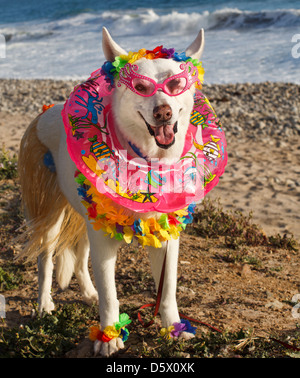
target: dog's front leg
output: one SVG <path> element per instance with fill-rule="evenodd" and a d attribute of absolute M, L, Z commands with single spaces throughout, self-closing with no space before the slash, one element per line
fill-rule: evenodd
<path fill-rule="evenodd" d="M 163 286 L 160 306 L 159 310 L 161 317 L 163 328 L 167 328 L 175 323 L 180 322 L 180 318 L 178 310 L 176 297 L 177 281 L 177 271 L 179 248 L 179 237 L 177 240 L 171 239 L 170 241 L 166 242 L 164 247 L 160 249 L 149 247 L 149 257 L 157 291 L 158 289 L 161 276 L 164 258 L 166 257 L 165 269 L 163 281 Z M 189 332 L 182 332 L 179 337 L 186 339 L 194 338 L 194 334 Z"/>
<path fill-rule="evenodd" d="M 99 298 L 99 309 L 101 329 L 103 330 L 108 326 L 113 326 L 115 322 L 119 322 L 119 300 L 118 302 L 115 281 L 115 263 L 120 242 L 103 235 L 105 234 L 101 231 L 94 231 L 91 225 L 87 224 L 90 243 L 90 248 L 92 267 Z M 95 342 L 95 353 L 99 353 L 104 356 L 108 356 L 113 354 L 125 346 L 120 338 L 116 338 L 106 342 Z"/>
<path fill-rule="evenodd" d="M 175 322 L 179 322 L 180 319 L 178 311 L 176 298 L 177 278 L 177 270 L 179 247 L 179 239 L 175 240 L 171 239 L 160 249 L 149 247 L 149 255 L 151 267 L 157 290 L 159 285 L 164 258 L 166 253 L 166 259 L 164 279 L 161 301 L 159 310 L 162 322 L 162 326 L 167 328 Z"/>

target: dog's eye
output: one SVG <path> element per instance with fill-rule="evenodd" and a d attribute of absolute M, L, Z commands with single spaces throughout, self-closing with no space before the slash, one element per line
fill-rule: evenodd
<path fill-rule="evenodd" d="M 147 96 L 151 95 L 155 89 L 155 86 L 149 81 L 141 79 L 135 78 L 134 78 L 132 83 L 134 88 L 139 94 Z"/>
<path fill-rule="evenodd" d="M 175 78 L 167 82 L 166 86 L 169 93 L 173 95 L 176 94 L 178 94 L 182 92 L 186 86 L 186 79 L 182 77 L 180 78 Z"/>
<path fill-rule="evenodd" d="M 147 89 L 144 85 L 139 83 L 139 84 L 136 85 L 135 88 L 138 92 L 144 93 L 148 90 Z"/>

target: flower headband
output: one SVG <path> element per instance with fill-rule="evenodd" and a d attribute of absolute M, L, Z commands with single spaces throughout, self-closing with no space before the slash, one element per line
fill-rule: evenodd
<path fill-rule="evenodd" d="M 106 81 L 110 83 L 111 86 L 114 86 L 114 79 L 119 77 L 120 70 L 128 63 L 132 64 L 138 60 L 142 58 L 151 59 L 151 60 L 160 58 L 167 59 L 172 59 L 176 61 L 189 62 L 198 69 L 198 78 L 201 84 L 203 83 L 204 73 L 205 72 L 202 66 L 202 62 L 196 59 L 192 59 L 191 57 L 186 57 L 185 52 L 178 54 L 173 48 L 169 49 L 163 48 L 163 46 L 159 46 L 152 50 L 141 49 L 137 52 L 131 52 L 127 55 L 123 55 L 117 56 L 113 62 L 108 61 L 103 64 L 101 73 L 106 76 Z M 201 90 L 201 85 L 196 83 L 196 87 Z"/>

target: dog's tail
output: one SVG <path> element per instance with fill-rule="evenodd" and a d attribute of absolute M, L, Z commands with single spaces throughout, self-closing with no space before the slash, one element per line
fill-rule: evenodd
<path fill-rule="evenodd" d="M 56 279 L 59 285 L 62 290 L 66 289 L 68 287 L 75 269 L 76 258 L 75 254 L 73 250 L 69 248 L 65 248 L 67 249 L 64 249 L 63 253 L 58 254 L 56 260 Z"/>
<path fill-rule="evenodd" d="M 23 258 L 28 262 L 36 258 L 42 253 L 46 252 L 55 252 L 58 257 L 64 250 L 73 249 L 86 232 L 86 227 L 83 219 L 71 206 L 61 191 L 59 187 L 56 173 L 49 170 L 44 163 L 44 157 L 48 150 L 46 146 L 42 144 L 37 135 L 37 126 L 40 116 L 38 116 L 29 126 L 24 135 L 21 142 L 18 163 L 18 170 L 19 174 L 22 198 L 22 203 L 27 222 L 25 226 L 25 230 L 18 240 L 27 240 L 25 247 L 18 257 Z M 59 219 L 61 224 L 57 225 Z"/>

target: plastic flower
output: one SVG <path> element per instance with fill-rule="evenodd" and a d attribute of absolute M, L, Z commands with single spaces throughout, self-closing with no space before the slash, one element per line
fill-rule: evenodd
<path fill-rule="evenodd" d="M 91 203 L 90 207 L 87 209 L 89 218 L 91 218 L 95 219 L 97 216 L 98 215 L 96 207 L 97 207 L 96 203 Z"/>
<path fill-rule="evenodd" d="M 119 322 L 116 322 L 115 325 L 116 330 L 120 330 L 118 329 L 122 328 L 131 323 L 131 321 L 128 314 L 124 313 L 123 313 L 119 315 Z"/>
<path fill-rule="evenodd" d="M 91 327 L 90 328 L 89 338 L 91 341 L 95 341 L 98 340 L 104 342 L 109 342 L 112 338 L 104 334 L 98 326 L 93 326 Z"/>
<path fill-rule="evenodd" d="M 124 342 L 128 339 L 129 333 L 129 331 L 127 329 L 123 328 L 121 330 L 121 337 L 123 342 Z"/>
<path fill-rule="evenodd" d="M 170 337 L 178 337 L 182 332 L 186 330 L 186 325 L 182 323 L 175 323 L 177 322 L 173 323 L 173 325 L 174 329 L 170 332 Z"/>
<path fill-rule="evenodd" d="M 172 59 L 174 57 L 175 49 L 173 48 L 170 49 L 162 48 L 161 52 L 164 54 L 166 59 Z"/>
<path fill-rule="evenodd" d="M 98 208 L 99 212 L 101 208 L 105 209 L 106 211 L 107 212 L 114 209 L 115 208 L 113 205 L 112 200 L 103 194 L 99 193 L 95 187 L 94 186 L 90 186 L 87 193 L 93 196 L 93 201 L 99 205 L 99 210 Z"/>
<path fill-rule="evenodd" d="M 111 226 L 112 225 L 108 225 L 106 226 L 106 230 L 107 234 L 105 235 L 110 235 L 111 239 L 112 238 L 115 236 L 115 227 Z"/>
<path fill-rule="evenodd" d="M 190 322 L 186 319 L 181 319 L 181 321 L 180 322 L 186 326 L 184 327 L 186 327 L 184 331 L 187 332 L 194 334 L 196 333 L 196 329 L 198 328 L 191 326 Z"/>
<path fill-rule="evenodd" d="M 112 339 L 113 338 L 115 338 L 119 336 L 121 331 L 119 330 L 115 330 L 117 329 L 113 326 L 108 326 L 103 330 L 105 331 L 103 331 L 106 336 Z"/>
<path fill-rule="evenodd" d="M 155 235 L 151 234 L 147 234 L 145 238 L 146 238 L 146 240 L 147 244 L 145 245 L 151 246 L 156 248 L 160 248 L 162 246 L 160 241 L 159 240 Z"/>
<path fill-rule="evenodd" d="M 101 74 L 105 76 L 105 80 L 112 85 L 114 84 L 114 76 L 113 71 L 114 73 L 114 67 L 112 63 L 108 61 L 107 61 L 102 65 L 101 70 Z"/>
<path fill-rule="evenodd" d="M 43 105 L 42 110 L 43 114 L 45 112 L 50 108 L 54 106 L 54 104 L 49 104 L 51 105 Z"/>
<path fill-rule="evenodd" d="M 170 225 L 174 225 L 176 226 L 182 223 L 175 217 L 171 215 L 170 214 L 168 218 L 169 224 Z"/>
<path fill-rule="evenodd" d="M 174 59 L 176 61 L 187 61 L 188 57 L 187 58 L 185 52 L 180 53 L 174 52 L 173 60 Z"/>
<path fill-rule="evenodd" d="M 162 241 L 170 240 L 171 238 L 171 237 L 167 230 L 161 229 L 158 232 L 159 236 L 159 240 Z"/>
<path fill-rule="evenodd" d="M 99 341 L 106 342 L 110 342 L 108 341 L 112 340 L 112 338 L 106 335 L 104 332 L 100 331 L 98 338 Z"/>
<path fill-rule="evenodd" d="M 129 217 L 125 214 L 123 209 L 117 209 L 119 210 L 113 209 L 115 210 L 110 212 L 108 222 L 111 224 L 115 224 L 124 225 L 128 224 L 125 222 L 127 221 Z"/>
<path fill-rule="evenodd" d="M 128 57 L 120 56 L 118 57 L 116 57 L 114 63 L 113 61 L 112 65 L 115 69 L 116 72 L 120 72 L 118 71 L 128 63 L 128 59 L 125 59 Z"/>
<path fill-rule="evenodd" d="M 147 221 L 148 227 L 150 228 L 151 232 L 155 232 L 160 230 L 161 228 L 161 227 L 155 218 L 149 218 Z"/>
<path fill-rule="evenodd" d="M 186 209 L 180 209 L 182 210 L 178 210 L 174 212 L 174 214 L 180 217 L 184 217 L 184 216 L 188 215 L 188 210 Z"/>
<path fill-rule="evenodd" d="M 142 231 L 142 233 L 143 235 L 151 233 L 150 232 L 149 227 L 146 221 L 145 221 L 141 219 L 140 224 Z"/>
<path fill-rule="evenodd" d="M 173 336 L 171 336 L 171 332 L 174 330 L 174 326 L 172 326 L 174 325 L 170 326 L 167 328 L 162 328 L 160 331 L 161 336 L 166 337 L 168 339 L 169 339 Z"/>
<path fill-rule="evenodd" d="M 117 231 L 114 235 L 114 238 L 117 240 L 122 241 L 124 237 L 123 233 L 118 233 Z"/>
<path fill-rule="evenodd" d="M 197 67 L 198 69 L 198 77 L 201 83 L 203 83 L 204 79 L 204 75 L 205 71 L 204 71 L 203 67 Z M 197 84 L 196 82 L 196 88 L 202 89 L 201 88 L 202 86 Z"/>
<path fill-rule="evenodd" d="M 168 219 L 168 215 L 166 214 L 162 214 L 158 222 L 161 226 L 164 229 L 168 229 L 169 227 Z"/>
<path fill-rule="evenodd" d="M 185 217 L 177 219 L 181 222 L 181 223 L 180 227 L 184 230 L 185 230 L 187 225 L 188 224 L 184 223 L 185 219 Z"/>
<path fill-rule="evenodd" d="M 163 49 L 163 46 L 158 46 L 153 50 L 146 50 L 146 57 L 147 59 L 151 59 L 166 58 L 168 56 L 168 52 L 167 54 L 166 49 Z M 162 51 L 163 50 L 165 51 Z"/>
<path fill-rule="evenodd" d="M 93 227 L 95 231 L 99 231 L 101 229 L 106 229 L 107 225 L 107 222 L 105 217 L 99 217 L 95 220 L 96 221 L 92 223 L 93 225 Z"/>
<path fill-rule="evenodd" d="M 86 197 L 86 189 L 82 186 L 81 186 L 78 188 L 77 189 L 78 194 L 84 198 Z"/>
<path fill-rule="evenodd" d="M 131 64 L 140 59 L 144 57 L 145 57 L 146 51 L 146 49 L 141 49 L 137 52 L 130 52 L 130 58 L 128 62 L 129 63 Z"/>
<path fill-rule="evenodd" d="M 188 207 L 188 212 L 190 213 L 194 213 L 195 211 L 196 204 L 195 203 L 191 203 Z"/>
<path fill-rule="evenodd" d="M 98 337 L 100 330 L 98 326 L 91 326 L 90 328 L 89 339 L 92 341 L 96 341 Z"/>
<path fill-rule="evenodd" d="M 147 239 L 146 236 L 136 235 L 136 237 L 141 245 L 144 247 L 148 245 L 147 243 Z"/>
<path fill-rule="evenodd" d="M 184 224 L 191 224 L 193 221 L 193 217 L 191 214 L 185 217 Z"/>
<path fill-rule="evenodd" d="M 194 59 L 190 57 L 186 59 L 186 62 L 191 62 L 194 66 L 198 68 L 198 66 L 201 67 L 202 65 L 202 61 L 201 63 L 198 59 Z"/>
<path fill-rule="evenodd" d="M 179 230 L 176 226 L 172 225 L 170 225 L 170 235 L 171 235 L 173 239 L 177 239 L 179 236 Z"/>
<path fill-rule="evenodd" d="M 139 220 L 135 220 L 134 223 L 134 229 L 136 233 L 142 233 L 143 229 L 142 231 L 141 223 L 141 219 L 137 219 Z"/>
<path fill-rule="evenodd" d="M 124 239 L 127 244 L 130 244 L 133 240 L 134 233 L 132 229 L 130 228 L 132 227 L 126 226 L 123 229 L 124 235 Z"/>

